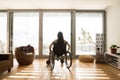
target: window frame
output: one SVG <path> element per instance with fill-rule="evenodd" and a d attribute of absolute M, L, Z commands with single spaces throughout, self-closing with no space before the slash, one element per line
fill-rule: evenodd
<path fill-rule="evenodd" d="M 104 40 L 104 44 L 105 43 L 103 47 L 104 47 L 103 52 L 105 52 L 106 48 L 106 44 L 105 46 L 106 42 L 106 12 L 103 10 L 77 10 L 76 13 L 101 13 L 102 15 L 102 24 L 103 22 L 102 27 L 103 31 L 102 29 L 103 33 L 104 37 L 103 36 Z M 76 55 L 76 45 L 75 47 L 75 54 L 78 58 L 79 55 Z M 74 38 L 76 39 L 76 37 Z M 75 41 L 76 44 L 76 40 Z M 93 56 L 94 56 L 94 55 L 93 54 Z"/>
<path fill-rule="evenodd" d="M 44 56 L 40 55 L 42 54 L 42 37 L 43 33 L 42 32 L 43 26 L 42 22 L 43 24 L 43 13 L 46 12 L 64 12 L 68 11 L 66 12 L 71 12 L 71 52 L 73 53 L 74 57 L 79 57 L 75 54 L 76 52 L 75 41 L 76 41 L 75 39 L 76 35 L 75 37 L 76 32 L 75 34 L 76 25 L 75 22 L 76 24 L 75 18 L 76 20 L 76 13 L 79 12 L 91 12 L 89 13 L 94 12 L 98 12 L 99 14 L 99 12 L 103 14 L 103 32 L 105 36 L 104 35 L 105 43 L 106 45 L 106 11 L 104 10 L 87 10 L 71 9 L 11 9 L 7 10 L 0 10 L 0 12 L 7 12 L 7 32 L 8 30 L 7 35 L 7 45 L 8 43 L 7 51 L 8 53 L 12 53 L 11 48 L 12 50 L 12 44 L 13 38 L 12 40 L 13 34 L 13 29 L 12 31 L 13 27 L 13 13 L 16 12 L 39 12 L 39 34 L 38 32 L 39 38 L 39 47 L 38 45 L 39 51 L 39 55 L 35 57 L 38 58 L 45 58 L 49 56 Z M 106 51 L 106 46 L 104 47 L 105 49 Z"/>

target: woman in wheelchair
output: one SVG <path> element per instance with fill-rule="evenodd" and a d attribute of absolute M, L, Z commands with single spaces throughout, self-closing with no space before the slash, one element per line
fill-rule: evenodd
<path fill-rule="evenodd" d="M 70 45 L 65 39 L 64 41 L 63 33 L 62 32 L 58 32 L 57 37 L 58 39 L 55 40 L 50 44 L 49 49 L 50 53 L 49 54 L 49 58 L 46 62 L 48 66 L 50 63 L 50 54 L 53 53 L 54 53 L 54 54 L 57 58 L 58 60 L 63 54 L 67 53 L 65 52 L 70 50 Z M 60 59 L 61 63 L 64 63 L 64 59 Z"/>

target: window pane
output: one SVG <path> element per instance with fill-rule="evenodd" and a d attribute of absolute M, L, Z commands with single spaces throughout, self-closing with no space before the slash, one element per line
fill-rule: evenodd
<path fill-rule="evenodd" d="M 5 52 L 6 54 L 7 48 L 6 50 L 7 46 L 7 13 L 0 13 L 0 53 L 4 53 Z"/>
<path fill-rule="evenodd" d="M 95 49 L 96 39 L 96 34 L 100 34 L 103 33 L 103 24 L 102 13 L 77 13 L 76 16 L 76 55 L 84 54 L 88 54 L 95 55 L 96 51 Z"/>
<path fill-rule="evenodd" d="M 60 13 L 44 13 L 43 20 L 43 55 L 48 55 L 49 53 L 49 47 L 50 43 L 54 40 L 57 39 L 57 33 L 60 31 L 62 31 L 64 36 L 64 39 L 68 41 L 70 44 L 70 38 L 71 24 L 71 20 L 70 13 L 68 12 L 64 12 Z"/>
<path fill-rule="evenodd" d="M 14 17 L 13 28 L 13 44 L 14 42 L 13 47 L 15 50 L 15 47 L 22 46 L 27 46 L 25 45 L 31 44 L 31 46 L 33 46 L 35 50 L 35 54 L 38 55 L 38 39 L 39 35 L 38 37 L 39 32 L 38 34 L 39 26 L 39 13 L 14 13 Z"/>

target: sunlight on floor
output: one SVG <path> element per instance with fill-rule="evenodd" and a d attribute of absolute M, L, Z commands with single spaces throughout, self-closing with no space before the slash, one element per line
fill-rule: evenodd
<path fill-rule="evenodd" d="M 107 77 L 107 76 L 102 69 L 88 69 L 76 68 L 76 73 L 75 71 L 76 75 L 76 79 L 109 79 L 109 77 Z"/>
<path fill-rule="evenodd" d="M 20 72 L 15 74 L 19 75 L 39 75 L 39 73 L 22 73 L 21 74 Z"/>
<path fill-rule="evenodd" d="M 38 68 L 24 68 L 24 69 L 18 72 L 13 75 L 11 75 L 7 78 L 10 79 L 14 79 L 12 80 L 17 79 L 27 79 L 25 80 L 30 79 L 34 79 L 34 80 L 38 79 L 42 79 L 41 78 L 45 80 L 53 79 L 54 80 L 54 79 L 57 80 L 65 80 L 66 78 L 69 79 L 73 78 L 74 75 L 75 78 L 75 80 L 86 79 L 99 79 L 104 80 L 102 79 L 106 80 L 104 79 L 109 79 L 102 69 L 88 69 L 76 68 L 75 70 L 75 74 L 73 74 L 73 72 L 70 73 L 70 71 L 66 69 L 55 68 L 53 72 L 52 70 L 52 72 L 46 69 L 43 70 Z M 8 79 L 3 79 L 6 80 Z"/>
<path fill-rule="evenodd" d="M 36 76 L 9 76 L 9 78 L 22 78 L 20 79 L 24 78 L 22 79 L 27 78 L 31 78 L 29 79 L 34 78 L 39 78 Z"/>
<path fill-rule="evenodd" d="M 59 62 L 56 62 L 56 65 L 53 71 L 51 71 L 49 70 L 49 66 L 44 65 L 46 64 L 40 63 L 35 63 L 29 66 L 23 67 L 25 66 L 18 66 L 18 69 L 20 70 L 18 70 L 14 73 L 3 79 L 4 80 L 106 80 L 110 79 L 106 73 L 100 68 L 90 68 L 86 67 L 88 68 L 82 67 L 74 67 L 74 66 L 70 68 L 70 69 L 69 71 L 66 67 L 66 65 L 61 66 Z M 120 77 L 120 74 L 119 75 Z"/>

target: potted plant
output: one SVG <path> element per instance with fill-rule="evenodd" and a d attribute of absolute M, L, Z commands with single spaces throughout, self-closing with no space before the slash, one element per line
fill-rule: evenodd
<path fill-rule="evenodd" d="M 110 46 L 111 52 L 112 53 L 117 53 L 117 48 L 119 48 L 117 45 L 113 44 Z"/>

